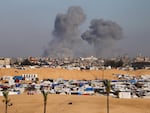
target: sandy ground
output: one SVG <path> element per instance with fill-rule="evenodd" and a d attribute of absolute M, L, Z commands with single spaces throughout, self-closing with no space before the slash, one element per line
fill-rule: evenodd
<path fill-rule="evenodd" d="M 47 106 L 47 113 L 106 113 L 106 97 L 104 96 L 79 96 L 71 95 L 73 96 L 67 95 L 55 95 L 50 94 L 48 95 Z M 13 105 L 8 107 L 8 113 L 43 113 L 43 98 L 42 94 L 31 95 L 21 94 L 22 95 L 17 95 L 9 96 Z M 110 113 L 150 113 L 150 99 L 124 99 L 110 98 Z M 4 103 L 2 103 L 2 101 L 3 97 L 0 97 L 0 113 L 4 113 Z M 71 104 L 67 104 L 71 102 L 73 103 Z"/>
<path fill-rule="evenodd" d="M 0 76 L 7 75 L 12 75 L 12 76 L 24 74 L 38 74 L 38 76 L 40 79 L 47 78 L 52 78 L 56 79 L 56 78 L 73 79 L 85 79 L 89 80 L 94 79 L 103 79 L 101 78 L 108 79 L 115 79 L 117 78 L 113 75 L 116 74 L 127 74 L 134 75 L 138 76 L 144 74 L 149 74 L 150 76 L 150 70 L 144 70 L 130 71 L 126 71 L 113 69 L 109 70 L 95 70 L 91 71 L 87 70 L 79 71 L 81 70 L 73 70 L 57 69 L 44 68 L 41 68 L 37 69 L 28 69 L 24 70 L 12 69 L 0 69 Z"/>
<path fill-rule="evenodd" d="M 60 95 L 49 94 L 48 97 L 47 109 L 47 113 L 106 113 L 106 97 L 104 96 L 90 96 Z M 7 75 L 13 75 L 11 76 L 31 73 L 38 74 L 38 75 L 40 79 L 45 78 L 54 78 L 75 79 L 91 79 L 102 78 L 102 75 L 104 75 L 104 78 L 111 79 L 116 79 L 114 75 L 115 74 L 130 74 L 138 76 L 138 75 L 145 74 L 150 74 L 150 70 L 127 71 L 115 70 L 108 70 L 100 71 L 102 70 L 96 71 L 82 71 L 72 70 L 56 69 L 43 68 L 39 69 L 30 69 L 26 70 L 8 69 L 0 69 L 0 76 Z M 15 95 L 9 96 L 13 105 L 8 107 L 8 113 L 42 113 L 43 111 L 43 96 L 40 94 L 30 95 L 24 94 L 20 94 L 22 95 Z M 150 113 L 150 99 L 124 99 L 110 98 L 110 113 Z M 4 103 L 2 102 L 3 98 L 1 95 L 0 100 L 0 113 L 4 113 Z M 72 104 L 67 104 L 72 101 Z"/>

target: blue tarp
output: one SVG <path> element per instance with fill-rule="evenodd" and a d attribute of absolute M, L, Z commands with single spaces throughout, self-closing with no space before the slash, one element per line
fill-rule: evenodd
<path fill-rule="evenodd" d="M 79 87 L 82 87 L 84 84 L 85 83 L 79 83 Z"/>
<path fill-rule="evenodd" d="M 18 79 L 19 80 L 23 80 L 23 77 L 21 76 L 14 76 L 13 78 L 14 80 Z"/>
<path fill-rule="evenodd" d="M 118 80 L 113 80 L 110 82 L 118 82 Z"/>
<path fill-rule="evenodd" d="M 20 87 L 22 85 L 20 84 L 15 84 L 16 87 Z"/>
<path fill-rule="evenodd" d="M 133 84 L 137 82 L 137 80 L 132 79 L 134 80 L 129 80 L 129 82 Z"/>
<path fill-rule="evenodd" d="M 94 91 L 94 88 L 86 88 L 85 91 Z"/>

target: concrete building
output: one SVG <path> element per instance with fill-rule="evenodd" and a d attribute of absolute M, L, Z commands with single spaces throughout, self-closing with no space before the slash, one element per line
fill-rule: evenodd
<path fill-rule="evenodd" d="M 10 65 L 10 60 L 12 59 L 8 58 L 0 58 L 0 65 Z"/>

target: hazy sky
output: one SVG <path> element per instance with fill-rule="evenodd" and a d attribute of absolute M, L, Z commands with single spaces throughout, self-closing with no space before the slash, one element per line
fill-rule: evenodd
<path fill-rule="evenodd" d="M 124 38 L 116 43 L 116 47 L 121 54 L 126 53 L 130 56 L 136 56 L 140 52 L 146 56 L 150 56 L 150 44 L 149 46 L 150 40 L 150 0 L 0 0 L 0 57 L 4 57 L 35 56 L 41 56 L 43 52 L 44 48 L 46 48 L 49 42 L 52 38 L 51 33 L 54 27 L 54 21 L 58 13 L 65 13 L 70 6 L 81 6 L 87 16 L 86 20 L 80 28 L 81 31 L 83 32 L 87 30 L 91 20 L 95 18 L 98 19 L 102 18 L 106 20 L 111 20 L 117 23 L 123 28 Z"/>

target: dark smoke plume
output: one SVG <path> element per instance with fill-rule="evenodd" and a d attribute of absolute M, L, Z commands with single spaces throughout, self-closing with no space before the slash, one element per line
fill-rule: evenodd
<path fill-rule="evenodd" d="M 122 28 L 116 23 L 111 21 L 105 21 L 102 19 L 95 19 L 91 21 L 91 26 L 90 24 L 89 30 L 88 30 L 81 35 L 82 39 L 87 41 L 89 44 L 93 46 L 96 56 L 101 56 L 102 54 L 106 54 L 106 52 L 111 52 L 111 49 L 117 40 L 119 40 L 123 38 Z"/>
<path fill-rule="evenodd" d="M 58 14 L 56 17 L 54 26 L 54 30 L 52 34 L 53 34 L 53 38 L 49 44 L 49 47 L 45 50 L 44 55 L 45 56 L 63 57 L 72 57 L 76 55 L 77 54 L 81 53 L 80 50 L 80 46 L 82 46 L 83 40 L 81 38 L 79 30 L 79 26 L 85 21 L 86 17 L 86 16 L 83 11 L 81 7 L 77 6 L 74 6 L 69 8 L 66 14 Z"/>
<path fill-rule="evenodd" d="M 58 14 L 56 17 L 54 25 L 54 29 L 52 33 L 53 37 L 49 44 L 47 49 L 45 49 L 44 54 L 44 56 L 57 57 L 79 57 L 94 56 L 99 57 L 105 56 L 112 55 L 113 51 L 116 52 L 116 50 L 113 50 L 113 46 L 116 42 L 116 41 L 121 39 L 123 38 L 122 29 L 117 23 L 110 21 L 105 21 L 102 19 L 95 19 L 91 21 L 91 24 L 89 28 L 86 32 L 81 35 L 80 31 L 79 30 L 80 25 L 85 21 L 86 17 L 81 7 L 77 6 L 74 6 L 69 8 L 66 14 Z"/>

